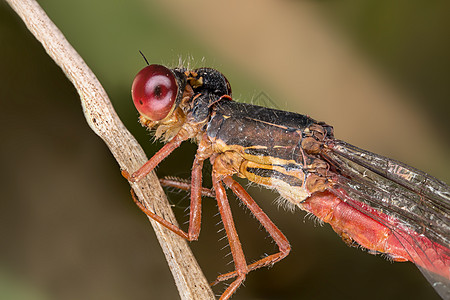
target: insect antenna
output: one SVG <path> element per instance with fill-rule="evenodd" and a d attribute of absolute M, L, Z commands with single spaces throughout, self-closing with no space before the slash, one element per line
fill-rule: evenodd
<path fill-rule="evenodd" d="M 144 54 L 139 50 L 139 52 L 144 59 L 148 66 L 149 65 L 150 65 Z"/>

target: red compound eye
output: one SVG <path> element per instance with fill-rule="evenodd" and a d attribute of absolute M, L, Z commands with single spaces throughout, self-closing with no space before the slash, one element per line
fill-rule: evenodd
<path fill-rule="evenodd" d="M 132 97 L 135 106 L 141 115 L 153 121 L 158 121 L 164 119 L 172 109 L 176 98 L 178 89 L 174 74 L 166 67 L 159 65 L 149 65 L 140 71 L 135 78 L 132 85 Z"/>

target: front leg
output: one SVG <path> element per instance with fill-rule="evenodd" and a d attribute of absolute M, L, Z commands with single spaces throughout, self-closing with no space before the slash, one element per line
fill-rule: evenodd
<path fill-rule="evenodd" d="M 201 225 L 201 200 L 202 186 L 201 188 L 202 180 L 202 174 L 203 160 L 200 159 L 199 160 L 197 154 L 193 164 L 192 170 L 191 181 L 190 188 L 191 186 L 191 193 L 190 216 L 189 228 L 187 233 L 175 225 L 162 218 L 146 207 L 140 202 L 133 190 L 131 190 L 132 197 L 134 201 L 141 210 L 148 216 L 162 225 L 175 233 L 181 237 L 189 241 L 197 240 L 200 231 Z"/>
<path fill-rule="evenodd" d="M 211 155 L 211 149 L 209 141 L 205 133 L 199 145 L 193 164 L 191 175 L 191 182 L 190 186 L 191 190 L 190 215 L 189 228 L 187 233 L 163 218 L 157 215 L 142 204 L 137 198 L 133 191 L 132 192 L 133 199 L 140 209 L 150 217 L 178 235 L 190 241 L 197 240 L 201 229 L 201 207 L 202 185 L 202 170 L 204 160 Z M 168 143 L 160 150 L 145 164 L 137 171 L 130 176 L 126 171 L 122 171 L 122 174 L 130 181 L 136 181 L 148 174 L 158 164 L 174 150 L 178 147 L 180 143 L 186 139 L 186 131 L 182 130 Z"/>
<path fill-rule="evenodd" d="M 137 182 L 147 175 L 163 160 L 172 153 L 175 149 L 179 147 L 181 143 L 189 138 L 188 134 L 185 129 L 181 129 L 179 133 L 176 135 L 155 154 L 142 166 L 136 171 L 130 175 L 128 171 L 124 170 L 121 171 L 122 175 L 130 182 Z"/>

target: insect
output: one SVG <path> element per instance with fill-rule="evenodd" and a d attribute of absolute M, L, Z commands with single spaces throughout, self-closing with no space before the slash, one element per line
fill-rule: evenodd
<path fill-rule="evenodd" d="M 214 194 L 228 239 L 234 263 L 235 270 L 219 276 L 214 283 L 232 280 L 220 299 L 228 299 L 234 294 L 249 272 L 259 268 L 272 265 L 287 256 L 291 250 L 288 240 L 251 197 L 232 177 L 236 176 L 277 191 L 288 205 L 296 207 L 311 213 L 321 220 L 331 225 L 347 244 L 362 246 L 372 253 L 383 253 L 395 261 L 410 261 L 417 265 L 443 298 L 450 298 L 450 186 L 425 173 L 400 162 L 366 151 L 334 138 L 333 127 L 304 115 L 232 101 L 230 84 L 223 74 L 213 68 L 201 68 L 193 70 L 178 68 L 170 69 L 160 65 L 148 65 L 137 74 L 132 87 L 133 101 L 140 114 L 140 123 L 145 127 L 155 130 L 155 136 L 166 143 L 152 158 L 133 174 L 122 172 L 127 179 L 134 182 L 143 178 L 184 141 L 192 140 L 199 145 L 192 166 L 191 181 L 187 188 L 180 182 L 171 182 L 176 187 L 190 189 L 191 195 L 189 229 L 185 232 L 155 214 L 135 199 L 139 207 L 148 215 L 188 241 L 198 240 L 201 222 L 201 198 L 205 191 L 202 185 L 202 169 L 205 160 L 209 159 L 212 166 L 211 176 Z M 233 220 L 224 185 L 229 188 L 248 208 L 277 244 L 279 251 L 249 264 L 246 260 Z"/>

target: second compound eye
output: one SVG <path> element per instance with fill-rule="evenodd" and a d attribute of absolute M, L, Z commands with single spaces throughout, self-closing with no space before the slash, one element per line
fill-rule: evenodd
<path fill-rule="evenodd" d="M 132 85 L 132 97 L 135 106 L 141 115 L 153 121 L 158 121 L 164 119 L 171 111 L 177 96 L 178 89 L 175 77 L 171 70 L 161 65 L 149 65 L 140 71 L 135 78 Z"/>

